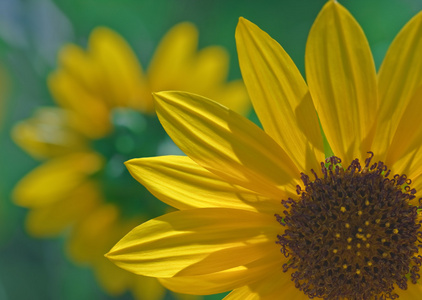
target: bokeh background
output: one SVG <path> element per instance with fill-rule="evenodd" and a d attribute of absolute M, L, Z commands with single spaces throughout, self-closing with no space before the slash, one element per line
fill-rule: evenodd
<path fill-rule="evenodd" d="M 13 143 L 10 136 L 10 130 L 15 123 L 30 116 L 38 106 L 54 105 L 46 84 L 47 75 L 56 68 L 58 50 L 65 44 L 71 42 L 85 47 L 91 30 L 100 25 L 110 27 L 122 35 L 133 48 L 142 64 L 146 67 L 161 37 L 175 24 L 182 21 L 192 21 L 200 31 L 199 46 L 222 45 L 230 52 L 231 63 L 229 79 L 240 78 L 235 46 L 234 33 L 238 17 L 242 16 L 257 24 L 281 44 L 291 56 L 303 74 L 305 47 L 308 31 L 325 0 L 245 0 L 241 1 L 215 0 L 56 0 L 0 0 L 0 300 L 30 299 L 35 300 L 62 299 L 66 300 L 81 299 L 111 299 L 97 284 L 89 268 L 76 266 L 69 261 L 63 251 L 64 239 L 33 239 L 25 232 L 24 223 L 26 209 L 15 206 L 11 200 L 11 191 L 20 178 L 39 164 Z M 414 15 L 422 9 L 422 0 L 345 0 L 339 2 L 348 8 L 364 29 L 373 52 L 377 69 L 389 45 L 402 26 Z M 222 295 L 206 297 L 206 299 L 221 299 Z M 118 299 L 132 299 L 128 293 Z M 248 117 L 257 121 L 252 112 Z"/>

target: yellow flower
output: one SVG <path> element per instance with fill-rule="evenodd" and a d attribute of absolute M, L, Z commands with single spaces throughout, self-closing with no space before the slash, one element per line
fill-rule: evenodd
<path fill-rule="evenodd" d="M 422 234 L 417 213 L 419 191 L 422 185 L 422 127 L 420 121 L 422 86 L 422 12 L 413 18 L 403 29 L 391 45 L 377 77 L 369 46 L 362 30 L 347 10 L 335 1 L 330 1 L 323 7 L 310 32 L 305 53 L 307 84 L 283 48 L 251 22 L 241 18 L 236 31 L 236 40 L 242 74 L 250 97 L 264 130 L 227 108 L 203 97 L 183 92 L 162 92 L 155 94 L 157 114 L 164 128 L 175 142 L 189 157 L 169 156 L 133 159 L 126 163 L 132 175 L 162 201 L 181 210 L 145 222 L 128 233 L 106 256 L 118 265 L 136 274 L 159 278 L 164 285 L 174 291 L 193 294 L 211 294 L 234 290 L 224 299 L 306 299 L 314 297 L 328 299 L 379 299 L 394 298 L 396 294 L 405 299 L 419 299 L 422 291 L 419 279 L 422 259 L 418 254 Z M 335 156 L 325 159 L 318 117 Z"/>
<path fill-rule="evenodd" d="M 130 176 L 123 165 L 124 161 L 135 156 L 151 156 L 169 149 L 167 145 L 170 140 L 155 115 L 151 92 L 163 89 L 184 89 L 197 93 L 204 93 L 217 99 L 244 114 L 249 106 L 246 89 L 241 81 L 226 82 L 228 70 L 228 54 L 221 48 L 214 45 L 197 51 L 197 29 L 190 23 L 181 23 L 173 28 L 162 40 L 146 72 L 144 72 L 131 48 L 118 34 L 107 28 L 97 28 L 92 32 L 87 51 L 75 45 L 66 45 L 59 55 L 59 67 L 48 79 L 49 88 L 59 107 L 41 107 L 33 117 L 18 124 L 13 131 L 14 140 L 30 154 L 45 161 L 24 177 L 17 185 L 14 191 L 15 203 L 30 209 L 26 221 L 27 229 L 33 236 L 42 237 L 55 236 L 67 230 L 69 239 L 67 250 L 73 260 L 91 266 L 104 289 L 112 295 L 120 294 L 129 289 L 139 299 L 161 299 L 165 292 L 157 280 L 132 274 L 118 268 L 103 256 L 118 239 L 136 224 L 164 213 L 168 208 L 143 189 Z"/>

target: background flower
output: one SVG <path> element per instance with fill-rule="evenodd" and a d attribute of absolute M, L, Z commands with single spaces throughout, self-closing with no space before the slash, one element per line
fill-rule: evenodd
<path fill-rule="evenodd" d="M 27 210 L 11 204 L 10 198 L 11 190 L 20 178 L 39 164 L 11 141 L 9 131 L 17 121 L 30 118 L 39 106 L 52 105 L 52 100 L 45 83 L 47 75 L 56 68 L 57 54 L 64 44 L 72 41 L 85 49 L 89 35 L 96 26 L 101 25 L 115 29 L 131 44 L 143 65 L 147 67 L 161 37 L 175 24 L 187 20 L 197 25 L 201 34 L 199 42 L 200 48 L 214 43 L 229 49 L 231 65 L 229 79 L 240 78 L 233 36 L 238 17 L 243 16 L 254 21 L 267 31 L 274 39 L 281 41 L 302 72 L 306 38 L 312 23 L 325 0 L 269 1 L 262 3 L 254 1 L 222 1 L 170 0 L 148 1 L 129 0 L 122 2 L 111 0 L 92 1 L 38 0 L 21 1 L 3 0 L 0 4 L 0 57 L 10 76 L 11 87 L 3 120 L 3 127 L 0 133 L 0 179 L 1 207 L 0 230 L 0 297 L 4 294 L 6 299 L 108 299 L 95 284 L 90 269 L 76 268 L 68 262 L 62 252 L 64 240 L 60 239 L 32 239 L 25 233 L 23 220 L 26 216 Z M 340 1 L 349 9 L 363 27 L 375 57 L 376 65 L 379 66 L 388 46 L 398 31 L 412 15 L 422 8 L 419 0 L 398 1 L 360 0 Z M 127 294 L 121 297 L 126 300 L 131 297 Z M 250 119 L 257 120 L 252 114 Z"/>
<path fill-rule="evenodd" d="M 170 140 L 158 124 L 152 99 L 152 92 L 164 89 L 184 89 L 213 96 L 240 113 L 245 113 L 249 107 L 246 91 L 241 80 L 226 82 L 228 70 L 228 57 L 223 48 L 214 46 L 197 51 L 197 30 L 192 24 L 184 22 L 174 26 L 160 42 L 147 71 L 143 71 L 135 55 L 128 44 L 116 32 L 104 27 L 95 28 L 90 36 L 87 50 L 72 44 L 66 46 L 60 51 L 58 68 L 48 77 L 49 88 L 58 107 L 39 107 L 34 116 L 17 124 L 12 133 L 15 141 L 35 158 L 44 159 L 43 163 L 22 178 L 14 189 L 13 198 L 17 204 L 30 209 L 26 222 L 27 231 L 35 237 L 53 237 L 68 230 L 68 253 L 73 260 L 92 267 L 102 287 L 112 295 L 119 295 L 130 289 L 137 299 L 162 299 L 166 292 L 155 279 L 134 276 L 115 267 L 103 257 L 110 247 L 135 224 L 165 212 L 166 208 L 145 190 L 139 189 L 122 164 L 130 158 L 177 152 L 176 146 L 168 146 Z"/>

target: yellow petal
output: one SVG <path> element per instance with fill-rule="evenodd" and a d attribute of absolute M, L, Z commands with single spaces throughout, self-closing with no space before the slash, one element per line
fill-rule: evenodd
<path fill-rule="evenodd" d="M 406 153 L 406 155 L 402 155 L 397 161 L 395 161 L 391 168 L 393 174 L 404 174 L 413 181 L 412 188 L 414 188 L 420 193 L 422 189 L 422 148 L 413 148 L 412 151 Z"/>
<path fill-rule="evenodd" d="M 176 293 L 172 293 L 173 297 L 178 300 L 199 300 L 204 299 L 200 296 L 196 295 L 192 295 Z"/>
<path fill-rule="evenodd" d="M 294 191 L 296 184 L 295 177 L 299 176 L 299 171 L 286 154 L 276 143 L 257 126 L 245 118 L 211 100 L 193 94 L 178 92 L 161 92 L 155 94 L 157 114 L 164 128 L 176 144 L 191 158 L 200 165 L 228 182 L 242 186 L 261 194 L 278 199 L 284 195 L 286 188 L 290 191 Z"/>
<path fill-rule="evenodd" d="M 156 50 L 148 69 L 148 78 L 152 91 L 156 91 L 174 89 L 180 89 L 184 84 L 184 80 L 185 76 L 189 76 L 188 70 L 185 69 L 190 63 L 195 53 L 197 47 L 198 33 L 194 25 L 190 23 L 184 22 L 175 26 L 164 36 Z"/>
<path fill-rule="evenodd" d="M 422 135 L 422 124 L 421 120 L 422 102 L 422 84 L 410 100 L 407 106 L 403 109 L 404 113 L 400 121 L 396 124 L 397 128 L 390 144 L 385 161 L 388 167 L 392 167 L 392 171 L 396 173 L 404 173 L 412 179 L 419 176 L 421 171 L 421 167 L 422 151 L 421 147 Z M 410 154 L 417 154 L 415 155 L 408 155 Z"/>
<path fill-rule="evenodd" d="M 310 32 L 306 49 L 306 72 L 309 88 L 323 128 L 329 143 L 335 155 L 340 157 L 347 165 L 355 158 L 366 158 L 366 152 L 370 151 L 374 133 L 374 115 L 378 110 L 377 87 L 375 68 L 369 46 L 363 31 L 347 10 L 336 1 L 329 1 L 324 7 L 318 16 Z"/>
<path fill-rule="evenodd" d="M 22 121 L 13 127 L 12 136 L 15 142 L 22 148 L 36 158 L 41 159 L 66 154 L 72 152 L 86 150 L 87 146 L 87 140 L 74 128 L 72 128 L 72 122 L 70 114 L 64 110 L 56 108 L 44 107 L 37 110 L 32 118 Z"/>
<path fill-rule="evenodd" d="M 81 86 L 77 78 L 68 73 L 60 69 L 49 75 L 48 81 L 49 89 L 57 103 L 64 108 L 68 109 L 73 112 L 78 120 L 78 130 L 91 138 L 97 138 L 102 137 L 108 133 L 111 129 L 110 117 L 109 116 L 110 111 L 107 105 L 99 95 L 93 94 L 88 91 Z"/>
<path fill-rule="evenodd" d="M 91 182 L 86 182 L 74 190 L 63 199 L 42 207 L 36 208 L 29 211 L 26 221 L 26 226 L 29 233 L 34 236 L 41 237 L 47 237 L 56 235 L 60 233 L 70 225 L 76 222 L 89 213 L 100 203 L 100 197 L 98 187 Z"/>
<path fill-rule="evenodd" d="M 110 243 L 110 239 L 114 237 L 115 228 L 118 226 L 118 220 L 120 216 L 118 208 L 110 204 L 101 206 L 90 214 L 86 216 L 84 220 L 81 220 L 73 230 L 72 230 L 68 245 L 68 252 L 73 260 L 77 262 L 92 262 L 101 257 L 107 250 Z"/>
<path fill-rule="evenodd" d="M 31 208 L 45 206 L 65 198 L 87 179 L 88 176 L 98 171 L 102 165 L 102 159 L 97 155 L 93 153 L 76 153 L 52 159 L 33 170 L 20 180 L 14 189 L 13 196 L 15 203 L 19 205 Z"/>
<path fill-rule="evenodd" d="M 157 92 L 165 90 L 181 90 L 202 95 L 215 100 L 223 104 L 239 113 L 244 114 L 249 110 L 250 106 L 245 87 L 240 81 L 226 83 L 229 65 L 229 59 L 227 51 L 221 47 L 217 46 L 209 46 L 197 52 L 198 33 L 196 28 L 192 23 L 184 22 L 173 27 L 163 38 L 158 47 L 150 64 L 148 71 L 149 88 L 153 92 Z"/>
<path fill-rule="evenodd" d="M 278 272 L 274 272 L 266 277 L 256 282 L 234 290 L 223 299 L 226 300 L 269 300 L 278 299 L 301 300 L 307 300 L 308 298 L 305 294 L 295 287 L 295 283 L 291 281 L 290 273 L 284 273 L 279 269 Z"/>
<path fill-rule="evenodd" d="M 395 133 L 396 128 L 402 117 L 406 118 L 404 111 L 416 91 L 422 84 L 422 15 L 422 11 L 408 22 L 396 37 L 390 47 L 380 68 L 378 80 L 379 86 L 380 107 L 378 121 L 378 129 L 375 138 L 374 145 L 372 150 L 376 153 L 383 155 L 387 149 Z M 413 125 L 410 130 L 416 129 Z M 380 159 L 384 159 L 381 155 Z"/>
<path fill-rule="evenodd" d="M 275 243 L 276 237 L 282 230 L 281 226 L 276 222 L 274 216 L 242 210 L 221 208 L 203 208 L 197 209 L 178 211 L 153 219 L 135 228 L 114 246 L 106 256 L 119 266 L 136 274 L 164 278 L 175 276 L 191 276 L 217 272 L 247 264 L 269 254 L 270 250 L 279 251 Z"/>
<path fill-rule="evenodd" d="M 135 298 L 139 300 L 162 300 L 164 297 L 166 291 L 156 278 L 141 276 L 132 274 L 133 280 L 132 292 Z"/>
<path fill-rule="evenodd" d="M 176 87 L 177 89 L 192 93 L 198 94 L 214 100 L 241 114 L 245 114 L 250 108 L 250 102 L 243 82 L 239 80 L 230 82 L 226 82 L 229 65 L 229 59 L 227 51 L 223 48 L 218 46 L 210 46 L 199 51 L 192 60 L 189 66 L 186 66 L 185 69 L 189 70 L 184 79 L 184 85 Z M 164 89 L 169 91 L 169 88 Z"/>
<path fill-rule="evenodd" d="M 88 215 L 82 220 L 78 222 L 72 230 L 67 249 L 72 259 L 79 263 L 89 264 L 94 271 L 97 278 L 102 287 L 111 295 L 119 295 L 127 290 L 132 288 L 137 277 L 133 274 L 118 268 L 112 263 L 104 257 L 104 253 L 121 237 L 138 223 L 133 220 L 122 218 L 117 207 L 110 204 L 103 204 Z"/>
<path fill-rule="evenodd" d="M 246 115 L 249 111 L 251 107 L 248 94 L 242 80 L 236 80 L 227 83 L 219 88 L 214 88 L 211 94 L 209 91 L 210 97 L 208 98 L 212 99 L 242 115 Z"/>
<path fill-rule="evenodd" d="M 100 254 L 93 265 L 93 269 L 95 272 L 96 277 L 101 286 L 107 293 L 111 295 L 116 296 L 123 294 L 126 290 L 130 288 L 135 275 L 131 273 L 125 271 L 117 267 L 104 257 Z"/>
<path fill-rule="evenodd" d="M 278 142 L 298 167 L 300 171 L 319 170 L 319 163 L 325 159 L 320 128 L 315 109 L 306 84 L 295 64 L 281 46 L 267 34 L 246 19 L 240 18 L 236 31 L 236 39 L 240 65 L 243 77 L 254 107 L 264 129 L 274 140 Z"/>
<path fill-rule="evenodd" d="M 405 290 L 403 290 L 397 287 L 394 290 L 394 292 L 398 294 L 400 300 L 413 300 L 418 299 L 421 297 L 422 293 L 422 285 L 420 282 L 416 284 L 412 284 L 412 283 L 408 281 L 408 288 Z"/>
<path fill-rule="evenodd" d="M 102 27 L 98 27 L 93 32 L 90 38 L 89 45 L 92 57 L 97 62 L 100 69 L 103 80 L 102 85 L 102 94 L 104 98 L 110 100 L 112 106 L 139 107 L 145 111 L 151 112 L 153 106 L 152 99 L 143 97 L 143 93 L 142 89 L 145 89 L 145 79 L 139 62 L 128 43 L 117 33 L 107 28 Z"/>
<path fill-rule="evenodd" d="M 267 278 L 269 274 L 273 272 L 273 270 L 281 269 L 284 257 L 280 253 L 278 250 L 277 252 L 269 255 L 263 259 L 258 260 L 246 265 L 214 273 L 196 276 L 178 276 L 170 278 L 160 279 L 160 281 L 164 286 L 173 291 L 196 294 L 205 295 L 225 292 L 254 282 L 263 278 Z"/>
<path fill-rule="evenodd" d="M 227 77 L 229 65 L 229 59 L 227 51 L 223 48 L 218 46 L 209 46 L 198 52 L 191 64 L 190 78 L 189 89 L 185 91 L 201 94 L 205 96 L 210 97 L 208 93 L 221 84 L 224 84 Z"/>
<path fill-rule="evenodd" d="M 101 69 L 97 62 L 92 58 L 88 52 L 76 45 L 72 44 L 67 44 L 59 51 L 58 62 L 60 72 L 65 72 L 75 79 L 82 88 L 91 94 L 101 95 L 103 91 L 102 88 L 102 76 Z M 107 104 L 105 100 L 103 104 Z"/>
<path fill-rule="evenodd" d="M 272 203 L 268 203 L 273 200 L 266 199 L 251 191 L 235 185 L 223 181 L 217 176 L 203 168 L 194 162 L 188 157 L 182 156 L 165 156 L 161 157 L 157 157 L 133 159 L 125 163 L 132 176 L 149 190 L 156 197 L 167 204 L 181 210 L 195 208 L 216 207 L 235 208 L 256 211 L 265 211 L 269 213 L 274 213 L 276 207 L 280 207 L 280 200 L 278 199 Z"/>

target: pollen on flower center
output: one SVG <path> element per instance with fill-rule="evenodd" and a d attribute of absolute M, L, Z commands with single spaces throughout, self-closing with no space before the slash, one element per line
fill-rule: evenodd
<path fill-rule="evenodd" d="M 411 180 L 404 175 L 396 175 L 389 179 L 390 170 L 381 162 L 370 165 L 374 153 L 370 152 L 370 157 L 366 159 L 364 168 L 356 158 L 347 168 L 341 167 L 339 158 L 333 156 L 327 161 L 328 167 L 321 163 L 321 178 L 312 170 L 315 179 L 311 180 L 308 175 L 300 174 L 305 188 L 297 187 L 298 199 L 283 200 L 282 204 L 286 207 L 284 219 L 280 215 L 275 216 L 285 228 L 284 234 L 278 236 L 277 243 L 281 245 L 281 252 L 291 259 L 283 266 L 284 271 L 292 270 L 291 277 L 297 287 L 311 298 L 317 297 L 325 299 L 394 299 L 399 296 L 393 292 L 395 284 L 402 289 L 407 289 L 408 277 L 414 285 L 420 277 L 419 271 L 422 263 L 422 257 L 418 255 L 418 247 L 422 247 L 419 241 L 422 235 L 421 226 L 417 221 L 417 210 L 419 206 L 409 205 L 409 201 L 415 198 L 416 190 L 410 188 Z"/>

